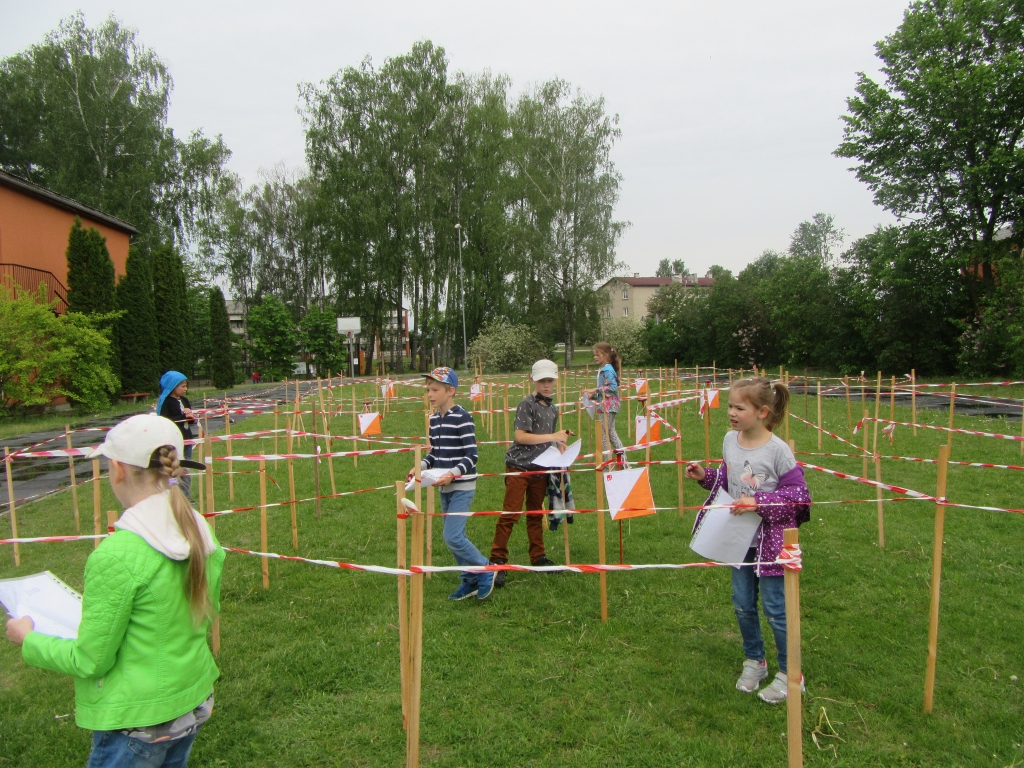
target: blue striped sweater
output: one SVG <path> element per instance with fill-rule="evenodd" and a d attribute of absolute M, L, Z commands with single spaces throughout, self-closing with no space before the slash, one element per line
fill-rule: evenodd
<path fill-rule="evenodd" d="M 468 475 L 474 475 L 471 479 L 456 479 L 450 484 L 439 489 L 443 492 L 475 490 L 476 484 L 475 478 L 478 453 L 475 435 L 475 426 L 471 415 L 459 405 L 455 405 L 442 417 L 438 411 L 431 414 L 429 422 L 429 432 L 430 450 L 420 464 L 422 469 L 438 468 L 450 470 L 456 478 Z"/>

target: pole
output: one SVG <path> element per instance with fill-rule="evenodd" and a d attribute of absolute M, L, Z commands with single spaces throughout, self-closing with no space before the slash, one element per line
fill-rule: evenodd
<path fill-rule="evenodd" d="M 464 273 L 462 257 L 462 240 L 461 223 L 457 222 L 455 226 L 457 231 L 460 275 L 462 296 L 461 307 L 462 312 L 464 365 L 468 368 L 469 364 L 468 359 L 466 332 L 465 305 L 465 290 Z"/>
<path fill-rule="evenodd" d="M 267 498 L 266 473 L 266 464 L 265 460 L 261 458 L 259 464 L 260 518 L 261 552 L 268 552 Z M 269 589 L 269 563 L 268 558 L 264 557 L 261 560 L 261 565 L 263 585 L 263 589 Z"/>
<path fill-rule="evenodd" d="M 954 382 L 951 386 L 950 397 L 949 420 L 949 429 L 952 430 L 954 426 L 954 420 L 956 396 L 956 383 Z M 947 433 L 947 447 L 951 450 L 953 435 L 951 431 Z"/>
<path fill-rule="evenodd" d="M 788 762 L 789 768 L 799 768 L 803 767 L 802 742 L 802 689 L 801 627 L 800 604 L 799 571 L 786 568 L 784 574 L 784 584 L 786 608 L 787 630 L 788 681 L 787 690 L 787 728 Z M 786 528 L 784 532 L 784 545 L 799 547 L 798 528 Z"/>
<path fill-rule="evenodd" d="M 403 728 L 408 729 L 409 662 L 407 580 L 407 576 L 397 576 L 400 659 L 401 691 Z M 406 522 L 407 513 L 401 500 L 405 497 L 405 483 L 397 480 L 395 484 L 396 496 L 396 533 L 397 537 L 396 548 L 396 567 L 401 570 L 406 568 L 407 541 Z"/>
<path fill-rule="evenodd" d="M 12 538 L 18 539 L 17 518 L 12 471 L 9 447 L 4 446 L 5 465 L 10 517 L 11 523 Z M 15 567 L 20 567 L 20 545 L 16 542 L 13 546 Z"/>
<path fill-rule="evenodd" d="M 878 525 L 878 543 L 880 549 L 884 549 L 885 545 L 884 526 L 883 492 L 881 486 L 876 486 L 876 497 Z M 881 483 L 882 478 L 881 463 L 880 455 L 878 451 L 878 444 L 879 424 L 877 420 L 874 422 L 873 449 L 873 459 L 875 466 L 875 478 L 876 482 Z"/>
<path fill-rule="evenodd" d="M 101 492 L 102 490 L 100 478 L 100 463 L 99 459 L 92 459 L 93 502 L 94 534 L 98 535 L 102 532 L 101 529 L 102 522 L 101 517 Z M 94 539 L 93 545 L 95 550 L 99 545 L 100 539 Z"/>
<path fill-rule="evenodd" d="M 706 401 L 703 415 L 705 442 L 705 461 L 710 462 L 710 403 Z M 707 401 L 708 399 L 706 390 L 702 390 L 701 396 Z"/>
<path fill-rule="evenodd" d="M 916 369 L 912 369 L 911 376 L 911 391 L 912 409 L 911 422 L 915 425 L 913 428 L 913 435 L 917 437 L 917 432 L 916 391 L 917 387 L 916 382 Z M 1022 450 L 1024 450 L 1024 444 L 1022 444 Z"/>
<path fill-rule="evenodd" d="M 848 427 L 852 439 L 853 436 L 853 431 L 852 414 L 850 396 L 850 390 L 849 379 L 848 375 L 843 377 L 848 421 Z"/>
<path fill-rule="evenodd" d="M 286 459 L 289 481 L 290 509 L 292 532 L 292 538 L 293 550 L 298 550 L 297 518 L 295 486 L 293 458 Z M 293 443 L 291 431 L 289 432 L 287 442 L 287 449 L 289 456 L 292 454 Z"/>
<path fill-rule="evenodd" d="M 895 376 L 892 374 L 890 385 L 890 410 L 889 417 L 890 421 L 895 420 Z"/>
<path fill-rule="evenodd" d="M 601 436 L 595 428 L 594 432 L 595 442 L 595 465 L 599 471 L 595 471 L 596 485 L 596 501 L 598 532 L 598 555 L 600 564 L 606 564 L 606 547 L 604 514 L 601 510 L 604 504 L 603 482 L 601 465 L 603 464 L 603 448 Z M 607 589 L 607 573 L 603 570 L 599 575 L 601 621 L 605 624 L 608 620 Z"/>
<path fill-rule="evenodd" d="M 818 450 L 821 451 L 823 446 L 822 435 L 822 408 L 821 385 L 821 380 L 819 376 L 816 383 L 816 403 L 817 407 L 818 445 Z"/>
<path fill-rule="evenodd" d="M 931 713 L 933 708 L 935 674 L 936 670 L 938 627 L 939 619 L 945 507 L 943 503 L 945 499 L 949 456 L 950 452 L 949 446 L 940 446 L 939 452 L 938 473 L 934 530 L 930 609 L 929 614 L 929 630 L 924 698 L 924 713 Z"/>
<path fill-rule="evenodd" d="M 355 380 L 353 381 L 352 398 L 352 423 L 353 445 L 353 451 L 358 453 L 358 442 L 357 437 L 359 433 L 358 426 L 356 386 Z M 358 455 L 353 455 L 354 468 L 358 469 Z"/>
<path fill-rule="evenodd" d="M 225 415 L 225 434 L 228 439 L 225 441 L 226 449 L 226 454 L 228 457 L 232 456 L 233 452 L 232 442 L 230 438 L 231 433 L 230 418 L 228 406 L 227 394 L 226 391 L 224 395 Z M 229 487 L 229 501 L 234 503 L 234 486 L 233 463 L 229 458 L 227 462 L 228 479 Z"/>
<path fill-rule="evenodd" d="M 423 604 L 424 578 L 422 572 L 411 576 L 409 623 L 409 647 L 410 653 L 409 668 L 410 678 L 406 762 L 406 768 L 419 768 L 419 734 L 422 662 Z M 412 517 L 412 546 L 409 564 L 414 567 L 423 565 L 424 547 L 424 515 L 415 513 Z M 417 494 L 419 491 L 419 482 L 417 482 Z"/>
<path fill-rule="evenodd" d="M 80 519 L 78 497 L 76 479 L 74 464 L 74 458 L 69 454 L 68 458 L 70 479 L 72 495 L 72 503 L 76 534 L 80 534 L 81 530 L 80 525 Z M 69 425 L 65 425 L 66 446 L 69 452 L 72 450 L 72 440 Z"/>
<path fill-rule="evenodd" d="M 336 482 L 333 470 L 333 460 L 330 454 L 333 453 L 332 441 L 330 429 L 329 413 L 325 406 L 323 390 L 318 376 L 318 388 L 321 414 L 325 438 L 325 447 L 328 454 L 328 465 L 331 484 L 332 494 L 337 494 Z M 319 501 L 318 503 L 318 518 L 319 520 Z"/>
<path fill-rule="evenodd" d="M 787 400 L 787 407 L 784 424 L 784 439 L 788 444 L 790 437 L 789 403 Z M 780 366 L 780 378 L 788 390 L 789 384 L 789 375 L 788 371 L 783 372 Z"/>

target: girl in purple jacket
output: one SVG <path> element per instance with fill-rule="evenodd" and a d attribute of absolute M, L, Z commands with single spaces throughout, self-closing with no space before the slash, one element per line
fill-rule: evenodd
<path fill-rule="evenodd" d="M 811 501 L 801 468 L 797 465 L 791 448 L 772 431 L 786 418 L 789 394 L 784 384 L 758 377 L 743 379 L 733 384 L 729 392 L 728 414 L 732 430 L 726 434 L 723 443 L 723 461 L 720 469 L 705 469 L 697 463 L 688 464 L 686 475 L 711 492 L 706 507 L 723 487 L 735 500 L 731 514 L 759 514 L 761 523 L 744 560 L 752 565 L 732 569 L 732 597 L 746 656 L 741 675 L 736 684 L 738 690 L 753 694 L 769 675 L 757 604 L 759 594 L 763 611 L 774 634 L 779 670 L 773 681 L 758 694 L 761 700 L 773 704 L 785 701 L 787 693 L 786 619 L 783 567 L 775 563 L 783 546 L 783 529 L 798 526 L 809 519 Z M 698 528 L 704 514 L 702 509 L 695 522 L 694 531 Z"/>

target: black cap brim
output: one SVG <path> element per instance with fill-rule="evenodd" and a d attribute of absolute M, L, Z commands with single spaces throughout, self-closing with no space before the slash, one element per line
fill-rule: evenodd
<path fill-rule="evenodd" d="M 183 467 L 205 471 L 208 466 L 203 463 L 190 460 L 186 460 L 182 459 L 184 460 L 179 460 L 179 465 Z"/>

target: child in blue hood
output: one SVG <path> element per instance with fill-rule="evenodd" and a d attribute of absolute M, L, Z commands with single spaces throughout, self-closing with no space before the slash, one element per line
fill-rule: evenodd
<path fill-rule="evenodd" d="M 161 392 L 157 402 L 156 410 L 157 414 L 173 421 L 180 430 L 185 441 L 191 440 L 194 436 L 191 429 L 191 423 L 196 422 L 189 400 L 186 396 L 188 388 L 188 379 L 184 374 L 172 370 L 163 374 L 160 380 Z M 179 479 L 179 485 L 186 498 L 191 499 L 190 490 L 191 480 L 190 475 L 186 474 Z M 192 458 L 193 446 L 186 442 L 184 449 L 184 458 L 188 460 Z"/>

